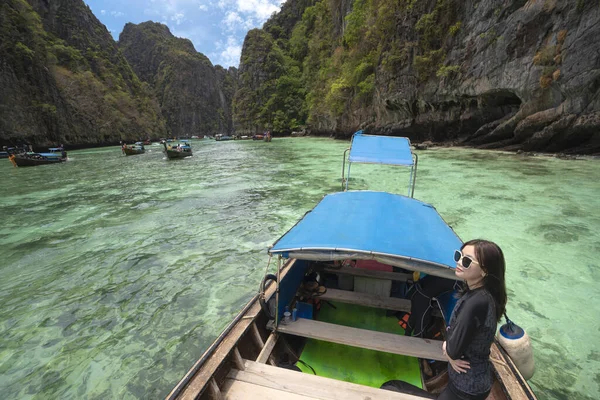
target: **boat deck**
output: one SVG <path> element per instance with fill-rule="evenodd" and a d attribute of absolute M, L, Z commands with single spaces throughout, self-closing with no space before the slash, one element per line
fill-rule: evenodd
<path fill-rule="evenodd" d="M 247 360 L 243 360 L 243 369 L 232 369 L 229 373 L 225 383 L 221 389 L 221 397 L 226 400 L 252 400 L 257 399 L 264 400 L 295 399 L 348 400 L 364 400 L 368 399 L 389 400 L 419 400 L 423 397 L 393 392 L 303 373 L 258 363 Z"/>

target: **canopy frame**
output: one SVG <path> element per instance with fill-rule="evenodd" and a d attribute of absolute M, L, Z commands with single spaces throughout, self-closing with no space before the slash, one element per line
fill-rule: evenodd
<path fill-rule="evenodd" d="M 352 163 L 371 164 L 377 164 L 401 166 L 410 168 L 410 172 L 408 184 L 408 196 L 413 199 L 416 180 L 418 161 L 418 155 L 414 153 L 410 150 L 410 140 L 406 137 L 393 137 L 377 135 L 365 135 L 361 129 L 353 134 L 351 146 L 344 151 L 342 169 L 342 190 L 346 192 L 349 188 L 349 183 Z M 400 147 L 404 147 L 400 141 L 406 142 L 407 146 L 403 149 L 411 153 L 412 163 L 403 163 L 377 160 L 376 158 L 369 158 L 359 161 L 352 161 L 352 149 L 356 137 L 363 139 L 374 140 L 399 140 Z M 347 175 L 346 172 L 346 158 L 348 160 Z M 346 155 L 350 152 L 349 156 Z"/>

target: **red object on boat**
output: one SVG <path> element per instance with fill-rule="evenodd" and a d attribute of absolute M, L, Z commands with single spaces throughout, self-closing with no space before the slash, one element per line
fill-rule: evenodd
<path fill-rule="evenodd" d="M 377 262 L 378 261 L 372 260 L 357 260 L 356 263 L 356 268 L 360 268 L 363 269 L 380 271 L 393 272 L 393 268 L 392 266 Z"/>

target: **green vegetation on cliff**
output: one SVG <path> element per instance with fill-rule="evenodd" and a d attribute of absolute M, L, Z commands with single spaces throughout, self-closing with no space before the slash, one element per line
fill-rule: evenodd
<path fill-rule="evenodd" d="M 264 30 L 253 30 L 247 35 L 242 54 L 240 87 L 234 100 L 234 117 L 239 129 L 260 129 L 260 125 L 279 131 L 289 131 L 307 123 L 317 129 L 337 129 L 341 117 L 359 113 L 364 120 L 364 110 L 369 110 L 377 95 L 377 78 L 379 69 L 383 76 L 395 73 L 401 69 L 407 69 L 422 82 L 446 77 L 459 72 L 458 66 L 444 66 L 445 47 L 460 30 L 461 22 L 455 20 L 457 5 L 450 0 L 438 0 L 429 11 L 426 4 L 417 9 L 415 0 L 354 0 L 345 14 L 343 8 L 343 2 L 326 0 L 309 2 L 291 0 L 286 3 L 280 15 L 276 15 L 266 24 Z M 397 26 L 406 16 L 417 18 L 418 22 L 403 35 L 399 35 Z M 413 40 L 406 40 L 407 34 Z"/>
<path fill-rule="evenodd" d="M 57 0 L 51 7 L 44 2 L 17 0 L 6 0 L 0 6 L 0 53 L 3 60 L 0 66 L 0 80 L 3 84 L 3 92 L 0 96 L 0 105 L 3 117 L 0 121 L 0 139 L 7 144 L 26 141 L 41 145 L 53 143 L 80 144 L 97 144 L 150 136 L 157 137 L 165 134 L 165 126 L 156 103 L 146 85 L 139 80 L 117 47 L 106 29 L 80 0 Z"/>

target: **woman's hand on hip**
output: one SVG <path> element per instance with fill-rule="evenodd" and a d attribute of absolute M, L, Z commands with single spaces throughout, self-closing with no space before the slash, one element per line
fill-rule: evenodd
<path fill-rule="evenodd" d="M 469 368 L 470 370 L 470 364 L 468 361 L 460 359 L 455 360 L 449 357 L 446 351 L 446 341 L 444 341 L 442 346 L 442 350 L 444 355 L 454 370 L 459 373 L 466 373 Z"/>

